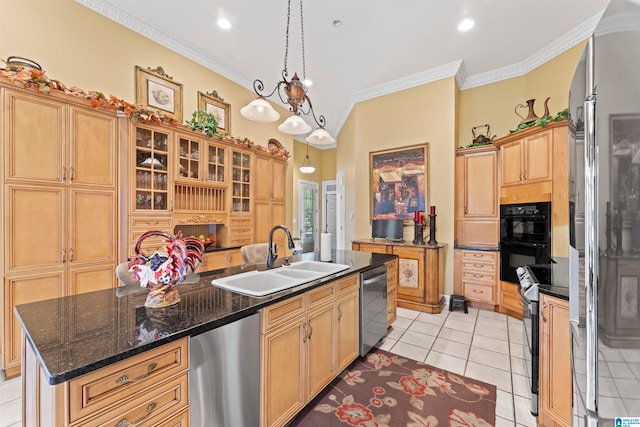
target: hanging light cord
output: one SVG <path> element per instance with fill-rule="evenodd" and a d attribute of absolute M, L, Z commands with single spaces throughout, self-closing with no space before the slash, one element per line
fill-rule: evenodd
<path fill-rule="evenodd" d="M 290 16 L 291 0 L 288 0 L 287 17 L 287 22 L 285 42 L 284 70 L 285 76 L 288 76 L 288 66 L 287 68 L 288 60 L 289 38 L 290 20 Z M 305 50 L 304 35 L 303 12 L 303 4 L 302 0 L 300 0 L 300 8 L 301 30 L 302 59 L 303 71 L 303 83 L 306 79 L 306 71 Z"/>

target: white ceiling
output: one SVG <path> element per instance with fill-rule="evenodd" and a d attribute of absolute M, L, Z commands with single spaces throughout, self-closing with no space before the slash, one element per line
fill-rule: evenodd
<path fill-rule="evenodd" d="M 461 90 L 525 74 L 588 37 L 610 0 L 307 0 L 304 4 L 304 23 L 306 74 L 314 83 L 308 92 L 316 113 L 325 115 L 329 133 L 336 135 L 356 102 L 455 75 Z M 254 79 L 261 79 L 269 92 L 281 77 L 284 61 L 287 0 L 75 0 L 80 3 L 251 90 Z M 292 0 L 288 68 L 290 77 L 295 72 L 302 74 L 299 1 Z M 464 17 L 474 18 L 475 26 L 465 34 L 457 31 L 457 23 Z M 231 30 L 222 30 L 215 23 L 222 16 L 232 23 Z M 340 28 L 331 24 L 337 19 L 342 21 Z"/>

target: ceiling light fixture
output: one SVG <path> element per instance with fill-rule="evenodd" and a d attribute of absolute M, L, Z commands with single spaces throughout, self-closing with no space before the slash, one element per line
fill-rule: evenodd
<path fill-rule="evenodd" d="M 309 174 L 314 172 L 315 171 L 315 167 L 311 165 L 310 159 L 308 153 L 308 145 L 309 143 L 307 141 L 307 149 L 306 156 L 302 164 L 299 169 L 301 173 Z"/>
<path fill-rule="evenodd" d="M 458 30 L 462 32 L 470 30 L 474 25 L 474 20 L 473 20 L 469 18 L 465 18 L 460 22 L 458 26 Z"/>
<path fill-rule="evenodd" d="M 222 29 L 223 29 L 227 30 L 231 28 L 231 22 L 225 18 L 220 18 L 219 20 L 218 18 L 217 25 Z"/>
<path fill-rule="evenodd" d="M 313 109 L 312 102 L 307 94 L 306 77 L 306 71 L 304 41 L 303 10 L 302 0 L 300 0 L 300 18 L 303 74 L 301 81 L 296 72 L 289 81 L 287 64 L 289 45 L 289 36 L 291 0 L 288 0 L 285 53 L 284 58 L 284 68 L 282 72 L 282 80 L 277 82 L 275 87 L 268 95 L 264 90 L 264 84 L 260 79 L 256 79 L 253 84 L 254 90 L 258 97 L 240 110 L 241 114 L 247 119 L 258 122 L 273 122 L 279 119 L 280 115 L 265 99 L 277 93 L 282 103 L 289 104 L 292 114 L 278 128 L 281 132 L 294 135 L 309 133 L 312 129 L 310 125 L 300 117 L 301 115 L 310 116 L 315 122 L 318 128 L 308 136 L 307 143 L 322 144 L 331 144 L 335 141 L 324 128 L 326 124 L 325 117 L 321 115 L 317 117 Z M 308 107 L 304 109 L 305 101 Z"/>

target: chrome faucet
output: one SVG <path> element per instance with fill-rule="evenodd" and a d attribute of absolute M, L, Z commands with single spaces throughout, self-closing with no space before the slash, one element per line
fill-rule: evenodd
<path fill-rule="evenodd" d="M 288 228 L 283 225 L 276 225 L 270 230 L 268 242 L 268 247 L 267 268 L 269 269 L 273 268 L 275 262 L 278 256 L 277 249 L 278 251 L 277 244 L 273 244 L 273 235 L 274 231 L 278 229 L 282 229 L 286 233 L 288 241 L 288 248 L 293 250 L 295 246 L 292 237 Z"/>

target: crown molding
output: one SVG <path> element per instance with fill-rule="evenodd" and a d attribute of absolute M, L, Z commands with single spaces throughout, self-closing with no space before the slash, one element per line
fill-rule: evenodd
<path fill-rule="evenodd" d="M 340 116 L 330 131 L 333 135 L 337 135 L 356 103 L 382 96 L 439 80 L 443 78 L 455 76 L 460 91 L 524 75 L 591 36 L 603 16 L 603 10 L 519 63 L 468 76 L 462 59 L 397 79 L 353 93 L 344 107 Z M 114 21 L 135 32 L 144 36 L 252 91 L 252 81 L 244 76 L 222 65 L 202 51 L 189 46 L 152 26 L 146 22 L 126 12 L 105 0 L 74 0 L 78 3 Z M 598 28 L 598 35 L 640 28 L 640 14 L 621 14 L 606 18 Z M 314 146 L 320 149 L 334 148 L 337 143 L 327 146 Z"/>

